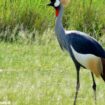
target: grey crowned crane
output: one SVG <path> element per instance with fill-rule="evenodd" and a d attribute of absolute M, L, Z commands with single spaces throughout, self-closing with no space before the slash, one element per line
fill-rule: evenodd
<path fill-rule="evenodd" d="M 102 77 L 105 82 L 105 51 L 99 43 L 93 38 L 87 34 L 83 32 L 77 31 L 70 31 L 64 30 L 62 23 L 62 19 L 64 8 L 64 4 L 68 3 L 67 2 L 67 0 L 50 0 L 51 2 L 47 5 L 54 7 L 54 8 L 56 12 L 56 16 L 55 31 L 58 41 L 62 49 L 66 50 L 70 55 L 75 65 L 77 73 L 77 79 L 76 90 L 74 102 L 74 105 L 76 105 L 76 102 L 78 93 L 80 86 L 80 81 L 79 77 L 80 68 L 82 67 L 86 69 L 89 69 L 91 73 L 93 82 L 93 88 L 95 95 L 95 103 L 96 101 L 96 83 L 94 78 L 94 74 L 97 77 Z"/>

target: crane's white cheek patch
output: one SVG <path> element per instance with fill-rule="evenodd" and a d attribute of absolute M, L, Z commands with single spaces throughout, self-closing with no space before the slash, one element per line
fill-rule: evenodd
<path fill-rule="evenodd" d="M 60 5 L 60 1 L 58 0 L 56 0 L 56 2 L 54 4 L 55 7 L 58 7 Z"/>
<path fill-rule="evenodd" d="M 103 73 L 103 69 L 102 65 L 101 58 L 91 54 L 81 54 L 76 51 L 72 46 L 70 46 L 74 55 L 75 59 L 82 65 L 88 69 L 90 69 L 92 73 L 93 72 L 97 77 L 101 76 L 99 75 Z"/>

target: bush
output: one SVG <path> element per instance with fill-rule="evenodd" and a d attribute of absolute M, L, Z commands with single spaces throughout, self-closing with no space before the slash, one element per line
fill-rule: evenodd
<path fill-rule="evenodd" d="M 26 31 L 26 29 L 28 33 L 33 33 L 33 31 L 37 32 L 40 35 L 48 29 L 54 27 L 54 21 L 55 19 L 54 11 L 53 9 L 46 6 L 47 2 L 48 4 L 50 0 L 44 1 L 46 0 L 0 0 L 0 38 L 1 40 L 10 41 L 14 41 L 19 39 L 19 31 Z M 63 20 L 64 27 L 67 29 L 71 29 L 83 31 L 88 33 L 98 39 L 103 35 L 104 35 L 105 25 L 105 4 L 105 0 L 99 0 L 101 1 L 93 0 L 71 0 L 71 2 L 67 8 L 65 8 L 65 14 Z"/>
<path fill-rule="evenodd" d="M 82 0 L 84 1 L 76 0 L 74 1 L 72 0 L 71 4 L 67 7 L 66 12 L 64 18 L 64 23 L 66 28 L 69 29 L 74 29 L 86 32 L 86 33 L 90 33 L 89 34 L 97 39 L 103 35 L 104 35 L 104 31 L 102 30 L 105 30 L 105 7 L 104 9 L 105 5 L 105 1 L 103 0 L 98 1 L 96 0 L 84 0 L 86 1 Z"/>

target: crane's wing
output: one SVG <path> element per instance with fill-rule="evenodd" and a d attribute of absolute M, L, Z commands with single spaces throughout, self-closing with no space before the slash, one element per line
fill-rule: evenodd
<path fill-rule="evenodd" d="M 83 54 L 91 54 L 95 55 L 99 57 L 105 58 L 105 51 L 99 43 L 93 38 L 89 36 L 84 33 L 76 31 L 68 33 L 66 37 L 68 41 L 68 44 L 72 46 L 78 53 Z"/>
<path fill-rule="evenodd" d="M 93 72 L 98 78 L 98 76 L 102 76 L 102 77 L 105 81 L 105 70 L 104 66 L 105 68 L 104 62 L 105 64 L 105 52 L 103 48 L 101 46 L 96 40 L 89 36 L 84 33 L 78 32 L 71 32 L 67 34 L 65 35 L 67 35 L 66 38 L 68 42 L 68 46 L 71 50 L 75 59 L 76 59 L 78 63 L 82 65 L 86 68 L 91 70 L 91 72 Z"/>

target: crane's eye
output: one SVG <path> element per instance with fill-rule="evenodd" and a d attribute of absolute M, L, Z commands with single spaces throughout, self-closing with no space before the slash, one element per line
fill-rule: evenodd
<path fill-rule="evenodd" d="M 55 0 L 54 6 L 57 7 L 60 5 L 60 1 L 59 0 Z"/>

